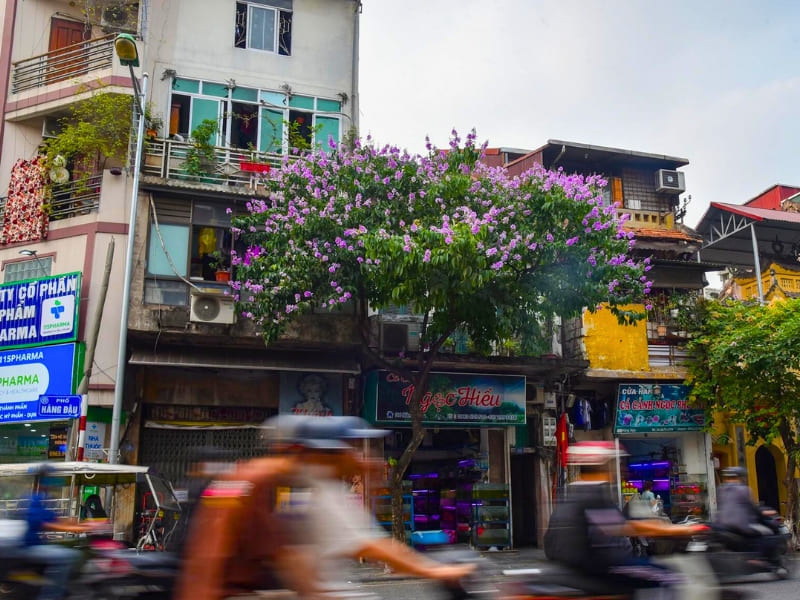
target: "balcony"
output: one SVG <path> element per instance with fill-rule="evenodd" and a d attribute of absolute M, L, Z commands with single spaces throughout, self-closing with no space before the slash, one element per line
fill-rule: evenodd
<path fill-rule="evenodd" d="M 654 229 L 673 229 L 675 224 L 675 218 L 673 212 L 661 212 L 628 208 L 619 208 L 619 214 L 627 214 L 630 216 L 627 225 L 633 228 Z"/>
<path fill-rule="evenodd" d="M 114 52 L 113 44 L 115 35 L 113 34 L 72 45 L 44 54 L 24 59 L 13 63 L 12 70 L 11 93 L 15 94 L 51 85 L 60 82 L 71 81 L 99 71 L 112 69 Z"/>
<path fill-rule="evenodd" d="M 213 151 L 199 154 L 194 143 L 167 139 L 151 139 L 145 141 L 143 162 L 141 172 L 145 178 L 159 178 L 177 185 L 213 187 L 222 191 L 246 194 L 267 195 L 262 183 L 272 168 L 279 168 L 284 155 L 271 153 L 255 152 L 244 149 L 213 147 Z"/>
<path fill-rule="evenodd" d="M 51 201 L 47 204 L 46 211 L 51 222 L 81 215 L 85 215 L 98 210 L 100 203 L 101 185 L 103 176 L 101 172 L 78 181 L 73 181 L 63 184 L 50 184 Z M 2 223 L 8 197 L 0 197 L 0 223 Z"/>

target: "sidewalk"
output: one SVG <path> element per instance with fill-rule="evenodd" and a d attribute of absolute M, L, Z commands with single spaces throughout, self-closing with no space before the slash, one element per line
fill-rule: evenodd
<path fill-rule="evenodd" d="M 456 544 L 428 550 L 422 554 L 430 558 L 444 562 L 477 562 L 482 563 L 482 568 L 493 574 L 497 574 L 503 570 L 535 567 L 539 563 L 546 560 L 543 549 L 530 547 L 512 550 L 494 551 L 477 551 L 464 544 Z M 354 561 L 349 561 L 344 567 L 342 575 L 349 581 L 374 582 L 408 579 L 408 576 L 394 573 L 386 569 L 383 564 L 369 563 L 360 564 Z"/>

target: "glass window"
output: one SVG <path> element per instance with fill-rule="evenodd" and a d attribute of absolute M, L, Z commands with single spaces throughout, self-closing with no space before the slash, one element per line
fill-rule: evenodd
<path fill-rule="evenodd" d="M 29 260 L 7 263 L 4 267 L 4 283 L 8 283 L 44 277 L 51 275 L 52 267 L 52 257 L 46 257 L 38 258 L 38 257 L 33 260 Z"/>
<path fill-rule="evenodd" d="M 231 230 L 231 216 L 225 203 L 216 203 L 205 201 L 191 201 L 168 197 L 156 198 L 156 207 L 163 207 L 162 217 L 176 219 L 176 203 L 182 203 L 186 220 L 191 216 L 191 223 L 161 222 L 157 230 L 155 223 L 151 226 L 148 244 L 147 277 L 145 285 L 145 302 L 157 304 L 186 305 L 188 301 L 188 284 L 183 279 L 198 281 L 227 281 L 231 271 L 230 257 L 233 241 Z"/>
<path fill-rule="evenodd" d="M 145 281 L 144 300 L 145 304 L 163 304 L 177 306 L 184 306 L 188 304 L 188 287 L 183 281 L 150 279 Z"/>
<path fill-rule="evenodd" d="M 330 152 L 331 148 L 329 142 L 332 137 L 334 142 L 340 141 L 339 128 L 339 119 L 335 118 L 317 116 L 316 121 L 317 128 L 315 135 L 315 142 L 324 152 Z"/>
<path fill-rule="evenodd" d="M 199 81 L 186 79 L 176 78 L 173 82 L 173 90 L 178 91 L 189 93 L 199 93 Z"/>
<path fill-rule="evenodd" d="M 253 3 L 237 2 L 235 17 L 235 40 L 234 44 L 237 48 L 262 50 L 287 56 L 291 55 L 291 42 L 292 14 L 290 10 L 282 10 L 277 7 L 262 6 L 266 2 Z"/>
<path fill-rule="evenodd" d="M 341 112 L 341 102 L 332 100 L 319 98 L 317 101 L 317 110 L 324 112 Z"/>
<path fill-rule="evenodd" d="M 162 224 L 157 229 L 155 224 L 151 225 L 147 267 L 147 272 L 151 275 L 159 275 L 171 277 L 182 276 L 187 276 L 189 228 L 184 225 Z"/>

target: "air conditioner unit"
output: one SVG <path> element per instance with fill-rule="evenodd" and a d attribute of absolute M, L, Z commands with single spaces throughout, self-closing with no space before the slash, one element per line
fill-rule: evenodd
<path fill-rule="evenodd" d="M 420 348 L 421 322 L 409 322 L 387 321 L 379 316 L 372 318 L 372 334 L 373 346 L 386 355 L 396 355 L 402 352 L 417 352 Z"/>
<path fill-rule="evenodd" d="M 656 192 L 661 193 L 681 193 L 685 191 L 685 174 L 682 172 L 671 170 L 661 169 L 656 172 L 656 183 L 655 181 Z"/>
<path fill-rule="evenodd" d="M 233 324 L 235 321 L 235 312 L 233 299 L 218 292 L 192 290 L 190 301 L 190 321 L 195 323 L 218 324 Z"/>
<path fill-rule="evenodd" d="M 106 0 L 102 2 L 97 2 L 97 8 L 100 12 L 100 24 L 103 29 L 117 32 L 122 31 L 135 33 L 138 29 L 138 24 L 139 2 L 120 0 Z"/>
<path fill-rule="evenodd" d="M 53 138 L 58 136 L 63 130 L 63 125 L 60 117 L 48 116 L 44 118 L 42 126 L 42 138 Z"/>

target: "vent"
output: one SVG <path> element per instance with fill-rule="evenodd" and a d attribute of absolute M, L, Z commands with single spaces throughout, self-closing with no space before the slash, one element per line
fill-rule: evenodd
<path fill-rule="evenodd" d="M 160 196 L 154 200 L 155 209 L 159 222 L 182 223 L 190 223 L 192 206 L 191 202 L 181 198 Z"/>
<path fill-rule="evenodd" d="M 122 0 L 107 0 L 103 2 L 97 2 L 97 9 L 100 15 L 100 25 L 104 30 L 109 31 L 121 32 L 121 31 L 134 33 L 137 31 L 139 7 L 139 3 Z"/>
<path fill-rule="evenodd" d="M 661 193 L 681 193 L 685 191 L 685 176 L 683 172 L 663 169 L 656 172 L 656 180 L 655 184 L 656 192 Z"/>
<path fill-rule="evenodd" d="M 203 291 L 197 291 L 193 290 L 191 295 L 190 318 L 191 322 L 199 323 L 218 324 L 233 324 L 235 320 L 234 304 L 232 298 L 226 296 L 219 292 Z"/>

